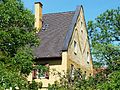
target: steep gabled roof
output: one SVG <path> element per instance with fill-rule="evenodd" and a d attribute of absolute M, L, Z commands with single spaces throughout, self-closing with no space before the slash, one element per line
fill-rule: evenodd
<path fill-rule="evenodd" d="M 44 14 L 43 17 L 43 26 L 42 30 L 38 33 L 38 35 L 41 41 L 40 44 L 41 45 L 37 47 L 34 52 L 35 52 L 36 59 L 37 58 L 44 58 L 57 57 L 61 57 L 61 54 L 63 50 L 67 50 L 71 36 L 72 36 L 72 31 L 73 33 L 74 28 L 73 28 L 79 14 L 80 8 L 81 7 L 77 7 L 76 11 L 65 12 L 59 13 Z"/>

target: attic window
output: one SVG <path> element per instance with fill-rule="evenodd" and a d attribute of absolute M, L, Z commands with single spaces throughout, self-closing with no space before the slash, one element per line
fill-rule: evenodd
<path fill-rule="evenodd" d="M 81 30 L 81 33 L 83 33 L 83 30 Z"/>
<path fill-rule="evenodd" d="M 47 24 L 43 24 L 42 29 L 42 31 L 46 31 L 49 25 Z"/>
<path fill-rule="evenodd" d="M 78 42 L 74 41 L 74 52 L 75 56 L 77 53 L 77 43 Z"/>
<path fill-rule="evenodd" d="M 82 28 L 83 23 L 81 20 L 81 26 Z"/>

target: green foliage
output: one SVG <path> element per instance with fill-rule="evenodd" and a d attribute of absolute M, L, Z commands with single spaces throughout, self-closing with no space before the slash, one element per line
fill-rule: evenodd
<path fill-rule="evenodd" d="M 27 89 L 28 85 L 28 83 L 26 79 L 26 75 L 27 75 L 31 72 L 33 63 L 33 58 L 34 60 L 32 48 L 38 45 L 39 44 L 39 40 L 36 35 L 35 33 L 34 24 L 34 16 L 29 10 L 25 9 L 21 0 L 0 0 L 0 90 L 3 90 L 7 88 L 9 89 L 11 86 L 14 90 L 15 87 L 19 87 L 22 90 L 23 90 Z"/>
<path fill-rule="evenodd" d="M 81 71 L 79 70 L 75 70 L 74 75 L 74 76 L 73 78 L 70 74 L 70 72 L 69 72 L 66 74 L 65 75 L 59 74 L 60 76 L 60 81 L 59 82 L 57 81 L 53 82 L 55 83 L 51 85 L 49 84 L 48 90 L 82 90 L 87 89 L 86 84 L 87 82 L 85 78 L 86 76 L 81 74 Z"/>
<path fill-rule="evenodd" d="M 0 68 L 1 66 L 0 71 L 0 87 L 5 89 L 6 88 L 7 89 L 11 87 L 15 88 L 17 86 L 21 88 L 22 89 L 27 88 L 27 81 L 25 77 L 23 77 L 18 73 L 17 72 L 6 68 L 6 65 L 5 67 L 6 64 L 0 64 Z M 2 90 L 3 90 L 3 89 L 2 88 Z"/>
<path fill-rule="evenodd" d="M 32 52 L 29 46 L 25 46 L 25 47 L 19 49 L 16 54 L 12 59 L 12 63 L 14 68 L 16 68 L 17 71 L 22 71 L 19 73 L 26 74 L 28 75 L 32 69 L 33 59 L 34 59 L 32 53 Z"/>
<path fill-rule="evenodd" d="M 90 76 L 89 78 L 85 79 L 86 76 L 79 73 L 82 73 L 79 71 L 75 71 L 74 78 L 75 79 L 70 78 L 69 73 L 64 76 L 65 75 L 61 76 L 59 83 L 58 81 L 53 82 L 55 83 L 51 85 L 49 84 L 48 90 L 119 90 L 120 86 L 120 71 L 115 71 L 109 74 L 108 73 L 107 69 L 98 73 L 93 77 Z"/>
<path fill-rule="evenodd" d="M 98 61 L 94 63 L 97 65 L 102 65 L 106 64 L 107 66 L 107 70 L 104 75 L 101 75 L 100 73 L 99 77 L 97 76 L 97 81 L 93 81 L 97 84 L 92 86 L 96 86 L 95 88 L 98 90 L 119 90 L 120 88 L 119 82 L 120 78 L 120 46 L 120 8 L 118 7 L 119 8 L 115 9 L 108 10 L 102 14 L 97 17 L 93 23 L 93 21 L 89 21 L 88 23 L 89 35 L 91 41 L 92 51 L 93 56 L 95 60 L 97 60 Z M 98 82 L 99 79 L 98 78 L 100 78 L 102 79 Z M 105 78 L 104 78 L 100 76 L 105 76 Z"/>
<path fill-rule="evenodd" d="M 38 83 L 38 88 L 41 89 L 43 85 L 43 83 L 41 82 Z"/>
<path fill-rule="evenodd" d="M 18 48 L 23 47 L 26 45 L 32 46 L 37 45 L 35 44 L 39 42 L 38 41 L 35 36 L 35 30 L 33 29 L 34 21 L 34 17 L 31 12 L 25 9 L 24 8 L 22 3 L 15 0 L 7 0 L 9 1 L 4 4 L 5 3 L 0 3 L 0 32 L 0 44 L 1 42 L 0 46 L 1 51 L 2 51 L 7 55 L 14 56 L 16 53 L 18 49 Z"/>
<path fill-rule="evenodd" d="M 29 90 L 38 90 L 39 87 L 39 89 L 42 88 L 42 84 L 43 86 L 42 82 L 38 82 L 40 83 L 34 81 L 33 79 L 32 83 L 29 84 L 28 89 Z"/>
<path fill-rule="evenodd" d="M 115 71 L 110 74 L 109 75 L 104 83 L 101 83 L 97 84 L 97 89 L 102 90 L 119 90 L 120 88 L 120 71 Z"/>
<path fill-rule="evenodd" d="M 33 82 L 29 85 L 29 90 L 38 90 L 38 85 L 35 81 L 31 81 Z"/>
<path fill-rule="evenodd" d="M 96 69 L 102 67 L 102 64 L 104 63 L 97 61 L 93 61 L 93 68 Z"/>
<path fill-rule="evenodd" d="M 111 70 L 120 70 L 119 66 L 120 62 L 120 34 L 120 9 L 118 6 L 118 9 L 114 9 L 108 10 L 102 14 L 97 17 L 93 23 L 93 21 L 89 21 L 88 23 L 89 35 L 91 42 L 92 49 L 92 53 L 95 59 L 101 62 L 105 63 L 109 66 Z"/>
<path fill-rule="evenodd" d="M 96 21 L 90 21 L 88 22 L 89 36 L 91 41 L 92 51 L 93 56 L 96 61 L 97 59 L 96 65 L 106 64 L 107 66 L 107 70 L 104 75 L 98 75 L 100 76 L 96 78 L 98 78 L 105 75 L 105 78 L 102 77 L 100 82 L 96 84 L 96 88 L 98 90 L 119 90 L 119 88 L 120 88 L 118 83 L 119 83 L 120 63 L 120 30 L 120 8 L 118 7 L 119 8 L 115 9 L 108 10 L 102 14 L 98 16 L 95 20 Z M 96 81 L 94 82 L 96 83 Z"/>

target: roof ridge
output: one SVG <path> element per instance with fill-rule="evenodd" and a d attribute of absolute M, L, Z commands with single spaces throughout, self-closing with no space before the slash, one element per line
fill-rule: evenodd
<path fill-rule="evenodd" d="M 67 11 L 63 12 L 59 12 L 49 13 L 42 14 L 44 15 L 53 14 L 61 14 L 70 13 L 74 13 L 76 11 Z"/>

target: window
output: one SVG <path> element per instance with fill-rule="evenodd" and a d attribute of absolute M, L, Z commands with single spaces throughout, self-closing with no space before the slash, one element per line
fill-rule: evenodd
<path fill-rule="evenodd" d="M 81 30 L 82 35 L 83 34 L 83 30 Z"/>
<path fill-rule="evenodd" d="M 83 74 L 84 79 L 87 79 L 87 75 L 86 77 L 87 73 L 88 72 L 84 71 L 84 76 Z"/>
<path fill-rule="evenodd" d="M 38 78 L 45 78 L 49 79 L 49 64 L 45 64 L 44 66 L 43 64 L 41 68 L 43 69 L 39 69 L 38 72 Z"/>
<path fill-rule="evenodd" d="M 37 79 L 37 69 L 33 69 L 32 74 L 32 79 Z"/>
<path fill-rule="evenodd" d="M 83 22 L 81 20 L 81 28 L 83 26 Z"/>
<path fill-rule="evenodd" d="M 71 67 L 70 76 L 72 80 L 74 79 L 74 75 L 75 71 L 74 65 L 71 64 Z"/>
<path fill-rule="evenodd" d="M 49 25 L 44 23 L 43 22 L 42 31 L 46 31 Z"/>
<path fill-rule="evenodd" d="M 77 43 L 78 42 L 74 41 L 74 52 L 75 56 L 77 53 Z"/>
<path fill-rule="evenodd" d="M 81 33 L 83 33 L 83 27 L 82 29 L 83 23 L 81 20 Z"/>
<path fill-rule="evenodd" d="M 90 61 L 90 55 L 88 51 L 87 53 L 87 62 L 89 65 Z"/>
<path fill-rule="evenodd" d="M 91 73 L 88 75 L 91 76 Z"/>
<path fill-rule="evenodd" d="M 39 65 L 35 68 L 37 69 L 33 69 L 32 74 L 33 79 L 35 79 L 44 78 L 49 79 L 49 64 L 45 64 L 43 65 Z"/>

